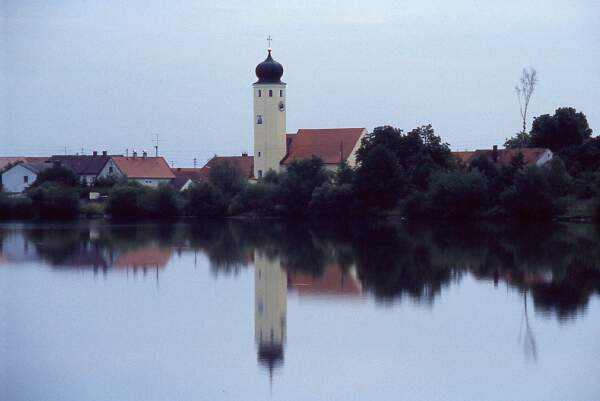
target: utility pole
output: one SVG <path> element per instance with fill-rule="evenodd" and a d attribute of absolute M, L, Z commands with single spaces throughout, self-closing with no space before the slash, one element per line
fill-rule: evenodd
<path fill-rule="evenodd" d="M 126 157 L 129 157 L 129 150 L 130 149 L 126 148 Z"/>
<path fill-rule="evenodd" d="M 194 169 L 196 169 L 197 165 L 197 158 L 194 158 L 193 161 Z"/>

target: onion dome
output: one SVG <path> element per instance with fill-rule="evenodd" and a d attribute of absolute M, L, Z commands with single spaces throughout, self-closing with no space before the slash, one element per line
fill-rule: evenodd
<path fill-rule="evenodd" d="M 255 84 L 284 84 L 281 80 L 283 73 L 283 66 L 272 58 L 271 54 L 271 50 L 269 47 L 267 58 L 262 62 L 257 65 L 255 71 L 258 80 Z"/>

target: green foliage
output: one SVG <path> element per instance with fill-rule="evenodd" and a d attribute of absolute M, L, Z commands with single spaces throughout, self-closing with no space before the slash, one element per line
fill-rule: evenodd
<path fill-rule="evenodd" d="M 114 186 L 110 193 L 107 208 L 107 212 L 113 219 L 136 219 L 141 217 L 144 215 L 143 204 L 142 204 L 145 194 L 145 188 L 140 184 L 134 181 L 126 183 L 122 183 Z"/>
<path fill-rule="evenodd" d="M 229 201 L 236 195 L 243 190 L 247 184 L 247 180 L 238 164 L 225 160 L 214 164 L 209 171 L 209 182 L 220 191 L 227 201 Z"/>
<path fill-rule="evenodd" d="M 454 171 L 437 174 L 432 181 L 428 195 L 434 216 L 445 218 L 461 218 L 472 217 L 480 215 L 488 204 L 489 197 L 488 192 L 487 182 L 484 176 L 478 170 L 466 171 Z"/>
<path fill-rule="evenodd" d="M 552 195 L 552 189 L 548 179 L 548 173 L 549 169 L 543 169 L 536 166 L 530 166 L 516 176 L 514 184 L 505 191 L 501 197 L 501 204 L 508 214 L 512 217 L 524 220 L 547 220 L 559 214 L 564 213 L 565 209 L 563 202 Z"/>
<path fill-rule="evenodd" d="M 328 181 L 330 177 L 323 164 L 322 160 L 314 156 L 310 159 L 296 160 L 292 161 L 287 167 L 286 172 L 281 175 L 279 187 L 279 197 L 285 213 L 294 216 L 300 216 L 308 213 L 308 208 L 314 190 Z"/>
<path fill-rule="evenodd" d="M 179 216 L 179 208 L 176 191 L 173 187 L 167 184 L 162 184 L 156 189 L 152 191 L 152 198 L 153 203 L 150 208 L 150 212 L 153 217 L 162 218 L 167 218 Z"/>
<path fill-rule="evenodd" d="M 555 157 L 542 167 L 545 171 L 548 182 L 550 192 L 553 197 L 562 197 L 570 194 L 573 190 L 573 179 L 566 170 L 565 165 L 561 159 L 557 157 Z"/>
<path fill-rule="evenodd" d="M 378 145 L 372 148 L 362 161 L 356 172 L 355 183 L 356 197 L 363 202 L 366 207 L 387 209 L 395 207 L 400 197 L 406 190 L 406 181 L 401 168 L 394 153 L 390 150 L 382 145 Z"/>
<path fill-rule="evenodd" d="M 228 209 L 228 214 L 234 215 L 247 212 L 266 213 L 271 213 L 275 211 L 277 186 L 269 182 L 260 181 L 253 185 L 249 185 L 237 195 L 233 199 Z"/>
<path fill-rule="evenodd" d="M 112 188 L 118 181 L 118 180 L 115 176 L 111 175 L 110 176 L 104 177 L 98 177 L 95 182 L 94 185 L 95 188 Z"/>
<path fill-rule="evenodd" d="M 80 208 L 78 193 L 72 188 L 58 183 L 54 181 L 46 181 L 29 189 L 27 195 L 31 200 L 33 208 L 38 218 L 47 219 L 72 219 L 78 217 Z"/>
<path fill-rule="evenodd" d="M 272 184 L 276 185 L 279 184 L 280 178 L 280 174 L 271 169 L 269 169 L 264 175 L 262 179 L 263 182 Z"/>
<path fill-rule="evenodd" d="M 47 182 L 57 183 L 62 185 L 74 187 L 80 185 L 77 177 L 72 170 L 62 166 L 54 166 L 42 171 L 38 174 L 36 179 L 32 186 L 32 187 L 39 186 Z"/>
<path fill-rule="evenodd" d="M 560 158 L 564 161 L 569 172 L 574 175 L 578 175 L 588 172 L 594 172 L 600 170 L 600 137 L 596 137 L 585 141 L 582 145 L 573 146 L 563 149 L 559 154 Z"/>
<path fill-rule="evenodd" d="M 327 183 L 313 190 L 313 192 L 310 207 L 312 213 L 316 215 L 334 216 L 347 215 L 351 213 L 353 204 L 354 196 L 351 184 L 334 185 Z"/>
<path fill-rule="evenodd" d="M 355 172 L 348 164 L 346 160 L 342 160 L 339 164 L 336 173 L 335 171 L 334 181 L 336 185 L 350 185 L 354 182 Z"/>
<path fill-rule="evenodd" d="M 513 137 L 506 139 L 505 144 L 504 142 L 504 147 L 508 149 L 515 149 L 526 148 L 531 146 L 531 135 L 526 132 L 517 132 Z"/>
<path fill-rule="evenodd" d="M 185 215 L 196 217 L 206 217 L 223 216 L 225 213 L 228 206 L 228 203 L 220 189 L 209 182 L 203 182 L 199 183 L 193 183 L 184 193 L 184 204 L 183 208 Z"/>
<path fill-rule="evenodd" d="M 538 117 L 534 119 L 531 131 L 531 147 L 543 147 L 551 149 L 554 153 L 571 146 L 577 146 L 582 144 L 591 137 L 592 131 L 589 127 L 586 117 L 582 112 L 577 112 L 574 108 L 568 107 L 564 107 L 556 110 L 553 116 L 546 114 Z"/>

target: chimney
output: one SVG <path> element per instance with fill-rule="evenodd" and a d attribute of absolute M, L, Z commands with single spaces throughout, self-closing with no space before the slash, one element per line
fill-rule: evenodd
<path fill-rule="evenodd" d="M 145 151 L 143 151 L 142 155 L 144 160 L 145 159 L 147 158 L 147 152 Z"/>
<path fill-rule="evenodd" d="M 102 151 L 102 156 L 107 156 L 107 151 Z"/>
<path fill-rule="evenodd" d="M 94 157 L 97 156 L 98 152 L 97 151 L 93 151 L 93 155 Z"/>
<path fill-rule="evenodd" d="M 248 153 L 246 152 L 242 152 L 241 156 L 242 154 L 242 157 L 247 157 L 248 155 Z"/>
<path fill-rule="evenodd" d="M 494 163 L 497 163 L 498 161 L 498 146 L 496 145 L 493 146 L 492 154 L 492 158 Z"/>
<path fill-rule="evenodd" d="M 137 153 L 134 149 L 132 153 L 134 159 L 135 158 L 137 157 Z"/>

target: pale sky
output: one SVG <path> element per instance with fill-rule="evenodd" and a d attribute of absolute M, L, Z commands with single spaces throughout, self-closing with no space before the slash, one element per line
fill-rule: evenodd
<path fill-rule="evenodd" d="M 254 67 L 266 57 L 266 36 L 273 36 L 273 57 L 283 64 L 287 93 L 287 130 L 294 133 L 298 128 L 373 127 L 388 124 L 407 130 L 429 122 L 455 151 L 493 146 L 520 129 L 520 117 L 514 89 L 523 67 L 536 67 L 540 83 L 531 101 L 529 125 L 533 116 L 553 112 L 559 106 L 573 106 L 585 113 L 595 134 L 600 133 L 600 4 L 597 0 L 561 1 L 446 1 L 351 1 L 322 2 L 294 1 L 137 1 L 0 0 L 0 156 L 61 154 L 95 150 L 124 154 L 126 149 L 153 152 L 155 133 L 160 135 L 159 153 L 179 167 L 192 165 L 195 156 L 200 166 L 211 156 L 252 152 L 252 84 L 255 80 Z"/>

